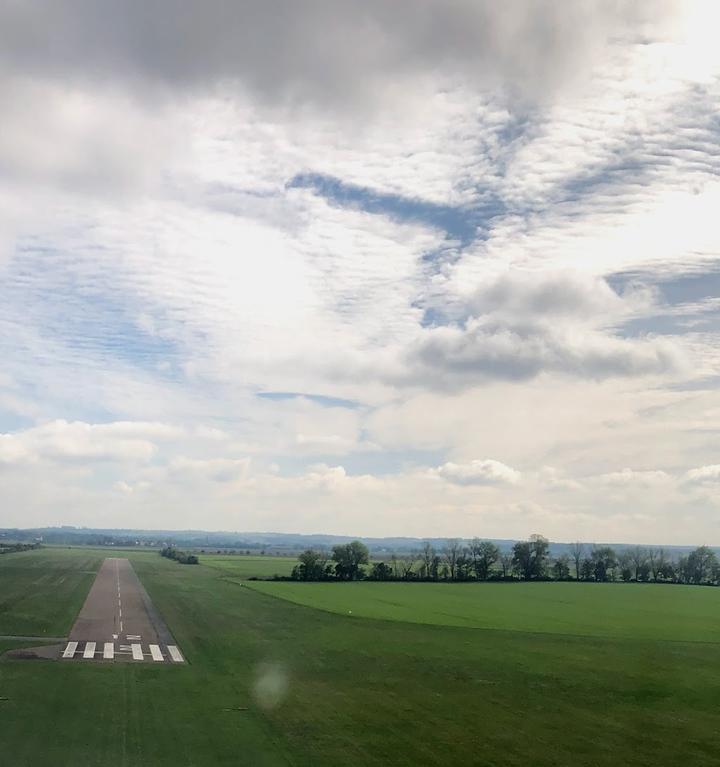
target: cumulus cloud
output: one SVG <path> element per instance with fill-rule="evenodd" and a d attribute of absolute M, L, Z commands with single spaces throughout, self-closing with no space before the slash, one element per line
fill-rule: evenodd
<path fill-rule="evenodd" d="M 565 318 L 584 324 L 601 322 L 607 324 L 616 323 L 636 313 L 650 311 L 655 298 L 653 289 L 639 284 L 631 284 L 622 295 L 615 292 L 604 278 L 580 272 L 554 272 L 550 270 L 535 273 L 518 269 L 502 273 L 494 279 L 487 280 L 473 292 L 467 302 L 467 308 L 471 316 L 490 315 L 516 321 L 522 319 L 551 318 L 556 321 Z"/>
<path fill-rule="evenodd" d="M 467 319 L 428 329 L 409 351 L 408 359 L 414 377 L 448 388 L 470 385 L 489 379 L 523 380 L 532 378 L 543 372 L 559 373 L 593 379 L 655 375 L 674 372 L 681 366 L 681 355 L 672 343 L 664 339 L 628 339 L 617 336 L 608 328 L 650 305 L 650 296 L 646 290 L 631 291 L 627 296 L 618 296 L 603 279 L 579 275 L 561 276 L 518 271 L 501 277 L 478 290 L 467 302 Z"/>
<path fill-rule="evenodd" d="M 493 459 L 479 459 L 464 463 L 447 462 L 434 470 L 438 476 L 454 484 L 463 485 L 510 485 L 517 484 L 521 478 L 521 473 L 515 469 Z"/>
<path fill-rule="evenodd" d="M 691 469 L 686 472 L 685 477 L 685 481 L 692 484 L 712 484 L 720 482 L 720 464 L 712 464 Z"/>
<path fill-rule="evenodd" d="M 93 424 L 76 421 L 57 420 L 18 432 L 0 434 L 0 461 L 7 463 L 32 463 L 40 460 L 80 462 L 105 461 L 116 461 L 147 462 L 156 454 L 157 447 L 154 441 L 177 437 L 178 432 L 174 427 L 153 423 L 140 423 L 118 422 L 103 424 Z"/>
<path fill-rule="evenodd" d="M 599 55 L 610 38 L 627 34 L 628 28 L 646 31 L 650 22 L 672 18 L 672 3 L 649 6 L 624 0 L 610 4 L 589 0 L 570 4 L 557 0 L 531 0 L 525 3 L 498 4 L 489 0 L 413 0 L 353 2 L 349 0 L 283 0 L 269 4 L 260 0 L 229 3 L 222 0 L 190 0 L 179 5 L 170 1 L 116 3 L 96 0 L 31 1 L 5 4 L 0 19 L 0 60 L 6 72 L 18 69 L 43 75 L 103 80 L 118 79 L 131 85 L 206 86 L 223 81 L 238 81 L 269 99 L 300 97 L 306 100 L 345 102 L 382 91 L 387 82 L 406 83 L 408 76 L 425 76 L 445 72 L 482 84 L 506 82 L 534 95 L 550 90 Z"/>

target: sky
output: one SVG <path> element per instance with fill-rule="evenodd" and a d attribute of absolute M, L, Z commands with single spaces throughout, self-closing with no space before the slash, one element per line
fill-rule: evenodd
<path fill-rule="evenodd" d="M 78 525 L 100 527 L 517 538 L 540 532 L 555 540 L 719 545 L 720 481 L 720 149 L 720 49 L 715 42 L 720 15 L 714 2 L 419 0 L 190 0 L 185 1 L 3 0 L 0 14 L 0 526 Z"/>

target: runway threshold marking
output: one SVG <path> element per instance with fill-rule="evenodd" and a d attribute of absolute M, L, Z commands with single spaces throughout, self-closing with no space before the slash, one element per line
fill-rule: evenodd
<path fill-rule="evenodd" d="M 179 663 L 184 661 L 183 657 L 177 647 L 173 645 L 168 645 L 167 648 L 170 655 L 173 661 Z"/>
<path fill-rule="evenodd" d="M 67 646 L 63 653 L 63 658 L 72 658 L 77 650 L 78 642 L 76 641 L 68 642 Z"/>
<path fill-rule="evenodd" d="M 164 661 L 164 657 L 160 649 L 159 645 L 155 644 L 150 644 L 149 647 L 150 651 L 153 661 L 157 662 L 160 661 L 160 662 Z"/>
<path fill-rule="evenodd" d="M 90 659 L 94 658 L 96 646 L 96 642 L 87 642 L 83 654 L 83 658 Z"/>
<path fill-rule="evenodd" d="M 143 655 L 142 646 L 139 644 L 131 644 L 131 648 L 133 660 L 138 660 L 142 661 L 144 657 Z"/>
<path fill-rule="evenodd" d="M 105 642 L 103 652 L 103 659 L 110 660 L 114 659 L 114 643 L 110 642 Z"/>

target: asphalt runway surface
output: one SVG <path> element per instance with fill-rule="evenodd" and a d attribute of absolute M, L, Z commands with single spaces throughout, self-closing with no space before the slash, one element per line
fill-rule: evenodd
<path fill-rule="evenodd" d="M 183 663 L 184 659 L 167 627 L 153 605 L 127 558 L 106 558 L 103 563 L 72 629 L 67 644 L 60 657 L 64 660 L 97 661 L 163 662 Z"/>

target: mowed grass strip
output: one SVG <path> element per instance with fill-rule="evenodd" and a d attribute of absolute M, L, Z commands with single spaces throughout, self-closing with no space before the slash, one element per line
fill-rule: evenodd
<path fill-rule="evenodd" d="M 654 584 L 554 583 L 385 583 L 379 582 L 327 583 L 252 582 L 247 585 L 258 591 L 302 605 L 348 616 L 439 625 L 600 637 L 720 642 L 720 588 Z"/>
<path fill-rule="evenodd" d="M 0 555 L 0 635 L 51 636 L 65 636 L 69 631 L 87 595 L 103 557 L 102 553 L 91 550 L 43 548 L 39 550 L 14 553 Z"/>

